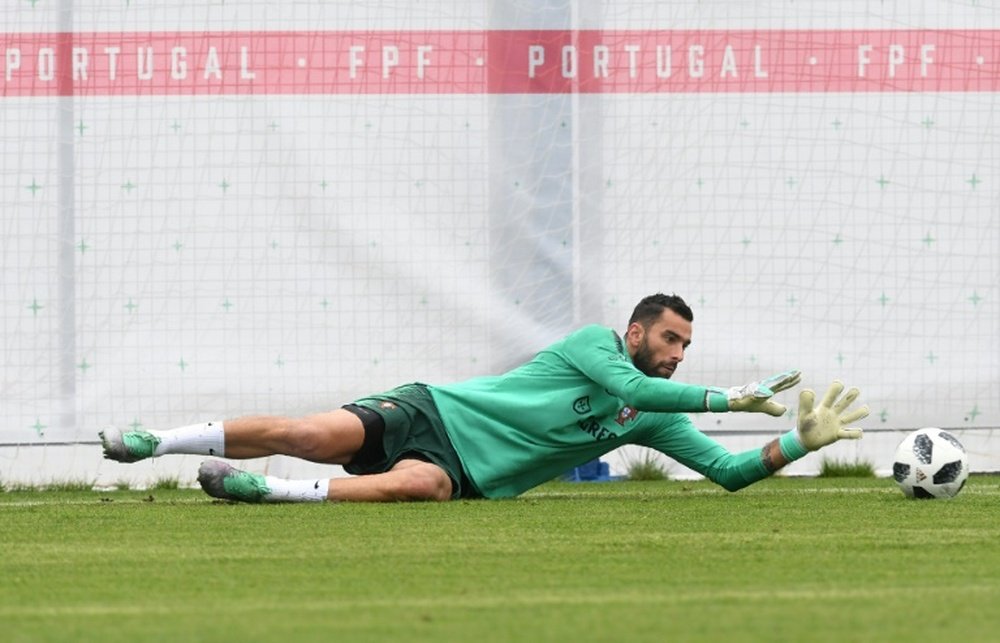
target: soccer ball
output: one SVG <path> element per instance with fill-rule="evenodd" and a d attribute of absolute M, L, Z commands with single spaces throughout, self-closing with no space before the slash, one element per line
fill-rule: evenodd
<path fill-rule="evenodd" d="M 895 453 L 893 468 L 893 477 L 907 497 L 924 499 L 941 498 L 952 498 L 960 492 L 968 477 L 968 466 L 966 450 L 952 434 L 937 428 L 923 428 L 909 433 L 898 446 Z"/>

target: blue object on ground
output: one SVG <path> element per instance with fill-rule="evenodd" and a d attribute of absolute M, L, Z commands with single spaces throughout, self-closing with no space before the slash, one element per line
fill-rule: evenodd
<path fill-rule="evenodd" d="M 572 469 L 563 476 L 566 480 L 574 482 L 586 482 L 609 481 L 615 479 L 610 474 L 610 469 L 608 463 L 603 462 L 599 459 L 595 459 Z"/>

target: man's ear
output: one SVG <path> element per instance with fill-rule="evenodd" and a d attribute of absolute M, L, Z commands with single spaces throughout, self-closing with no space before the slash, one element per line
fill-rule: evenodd
<path fill-rule="evenodd" d="M 627 329 L 625 338 L 627 344 L 631 347 L 638 347 L 643 339 L 645 331 L 644 327 L 639 322 L 632 322 Z"/>

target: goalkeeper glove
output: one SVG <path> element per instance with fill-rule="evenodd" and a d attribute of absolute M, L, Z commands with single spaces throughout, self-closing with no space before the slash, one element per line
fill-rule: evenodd
<path fill-rule="evenodd" d="M 818 407 L 814 408 L 815 392 L 809 389 L 801 391 L 797 427 L 799 440 L 806 449 L 813 451 L 841 439 L 861 439 L 863 431 L 859 428 L 845 428 L 850 424 L 868 416 L 870 409 L 866 406 L 847 412 L 848 407 L 858 398 L 860 392 L 854 386 L 841 397 L 845 385 L 839 381 L 834 381 L 827 391 Z"/>
<path fill-rule="evenodd" d="M 706 409 L 715 412 L 731 411 L 748 412 L 762 412 L 776 417 L 784 414 L 788 407 L 769 399 L 776 393 L 795 386 L 800 381 L 801 373 L 797 370 L 790 370 L 767 378 L 740 386 L 726 389 L 709 387 L 706 393 Z"/>

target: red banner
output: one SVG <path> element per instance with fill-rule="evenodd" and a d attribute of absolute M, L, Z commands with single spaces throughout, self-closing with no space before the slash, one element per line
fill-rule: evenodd
<path fill-rule="evenodd" d="M 994 92 L 1000 90 L 1000 30 L 833 30 L 553 31 L 410 31 L 62 33 L 6 33 L 1 36 L 3 73 L 0 94 L 6 97 L 150 95 L 303 94 L 737 93 L 802 92 Z"/>

